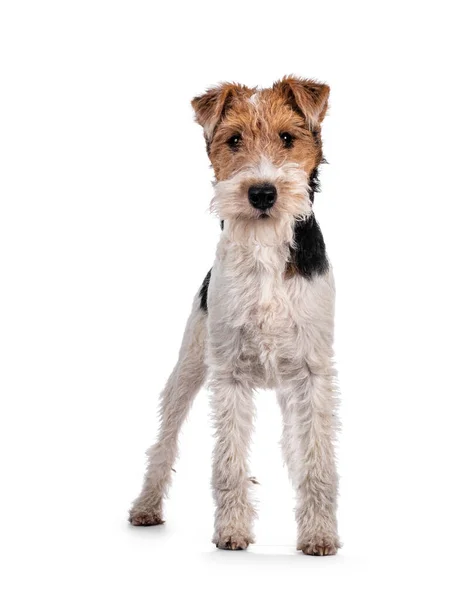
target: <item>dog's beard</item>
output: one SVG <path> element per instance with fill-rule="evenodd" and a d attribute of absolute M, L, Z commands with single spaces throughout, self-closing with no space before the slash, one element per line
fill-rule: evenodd
<path fill-rule="evenodd" d="M 309 197 L 308 177 L 302 167 L 296 163 L 286 163 L 277 168 L 268 159 L 263 158 L 259 164 L 249 166 L 240 170 L 229 179 L 217 182 L 215 186 L 215 194 L 211 203 L 211 210 L 218 215 L 221 220 L 225 222 L 225 232 L 234 241 L 241 243 L 258 243 L 268 245 L 275 245 L 289 243 L 292 239 L 294 226 L 296 221 L 306 219 L 311 213 L 311 203 Z M 277 188 L 277 199 L 273 207 L 263 213 L 251 206 L 248 200 L 248 190 L 250 186 L 263 183 L 271 183 Z"/>

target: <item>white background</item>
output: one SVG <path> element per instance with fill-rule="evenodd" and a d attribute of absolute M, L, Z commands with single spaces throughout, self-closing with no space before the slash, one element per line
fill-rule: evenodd
<path fill-rule="evenodd" d="M 449 373 L 448 264 L 448 145 L 449 135 L 448 26 L 443 2 L 263 2 L 228 2 L 3 1 L 0 10 L 0 242 L 1 448 L 0 537 L 2 598 L 88 599 L 265 597 L 364 598 L 448 597 L 449 523 L 448 461 Z M 193 122 L 190 99 L 220 80 L 267 86 L 288 72 L 324 80 L 332 87 L 330 110 L 322 131 L 328 164 L 322 168 L 322 193 L 316 197 L 316 207 L 337 279 L 336 352 L 341 381 L 343 429 L 339 443 L 341 552 L 335 557 L 317 558 L 295 553 L 294 499 L 279 452 L 280 416 L 272 393 L 259 393 L 251 472 L 260 480 L 257 543 L 245 553 L 220 552 L 211 544 L 213 509 L 209 484 L 212 440 L 206 391 L 199 395 L 183 432 L 181 451 L 163 528 L 131 528 L 126 513 L 142 482 L 145 450 L 155 438 L 157 397 L 174 363 L 191 300 L 211 264 L 220 230 L 217 221 L 208 213 L 212 180 L 200 127 Z"/>

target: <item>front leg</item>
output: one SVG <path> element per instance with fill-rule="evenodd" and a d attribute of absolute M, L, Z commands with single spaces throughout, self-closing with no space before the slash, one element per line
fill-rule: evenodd
<path fill-rule="evenodd" d="M 236 380 L 230 375 L 213 374 L 212 385 L 212 404 L 216 441 L 213 460 L 213 493 L 216 505 L 214 542 L 218 548 L 231 550 L 246 549 L 249 543 L 253 543 L 252 523 L 255 515 L 255 511 L 249 498 L 251 482 L 249 478 L 247 463 L 248 449 L 252 433 L 254 409 L 251 385 Z"/>
<path fill-rule="evenodd" d="M 277 394 L 283 417 L 283 437 L 282 442 L 285 460 L 297 494 L 296 518 L 298 529 L 297 549 L 312 555 L 326 555 L 335 554 L 340 546 L 337 530 L 336 512 L 338 484 L 333 445 L 336 427 L 336 418 L 334 412 L 335 397 L 333 384 L 335 375 L 330 364 L 320 368 L 314 367 L 314 373 L 307 363 L 301 373 L 301 377 L 279 389 Z"/>

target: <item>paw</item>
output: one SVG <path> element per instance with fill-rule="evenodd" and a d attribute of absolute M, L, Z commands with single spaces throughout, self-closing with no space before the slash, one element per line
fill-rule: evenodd
<path fill-rule="evenodd" d="M 254 542 L 252 536 L 247 534 L 233 533 L 228 533 L 225 532 L 214 535 L 213 541 L 217 548 L 225 550 L 243 550 L 247 549 L 248 545 Z"/>
<path fill-rule="evenodd" d="M 131 508 L 129 515 L 129 521 L 132 525 L 137 526 L 151 526 L 163 524 L 162 514 L 160 511 L 156 510 L 141 508 Z"/>
<path fill-rule="evenodd" d="M 323 536 L 318 536 L 315 538 L 310 540 L 298 542 L 297 549 L 307 555 L 318 556 L 327 556 L 336 554 L 340 546 L 339 540 L 335 538 Z"/>

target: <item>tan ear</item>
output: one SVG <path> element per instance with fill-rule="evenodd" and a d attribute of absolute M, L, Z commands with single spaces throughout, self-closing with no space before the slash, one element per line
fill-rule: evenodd
<path fill-rule="evenodd" d="M 274 89 L 278 89 L 286 98 L 293 108 L 301 113 L 304 117 L 310 129 L 316 128 L 322 121 L 326 114 L 330 89 L 328 85 L 308 79 L 302 79 L 291 76 L 289 76 L 274 84 Z"/>
<path fill-rule="evenodd" d="M 235 98 L 249 89 L 245 86 L 231 83 L 223 83 L 221 85 L 211 88 L 204 94 L 193 99 L 191 103 L 195 112 L 196 120 L 204 129 L 206 139 L 210 139 L 216 126 L 223 117 Z"/>

